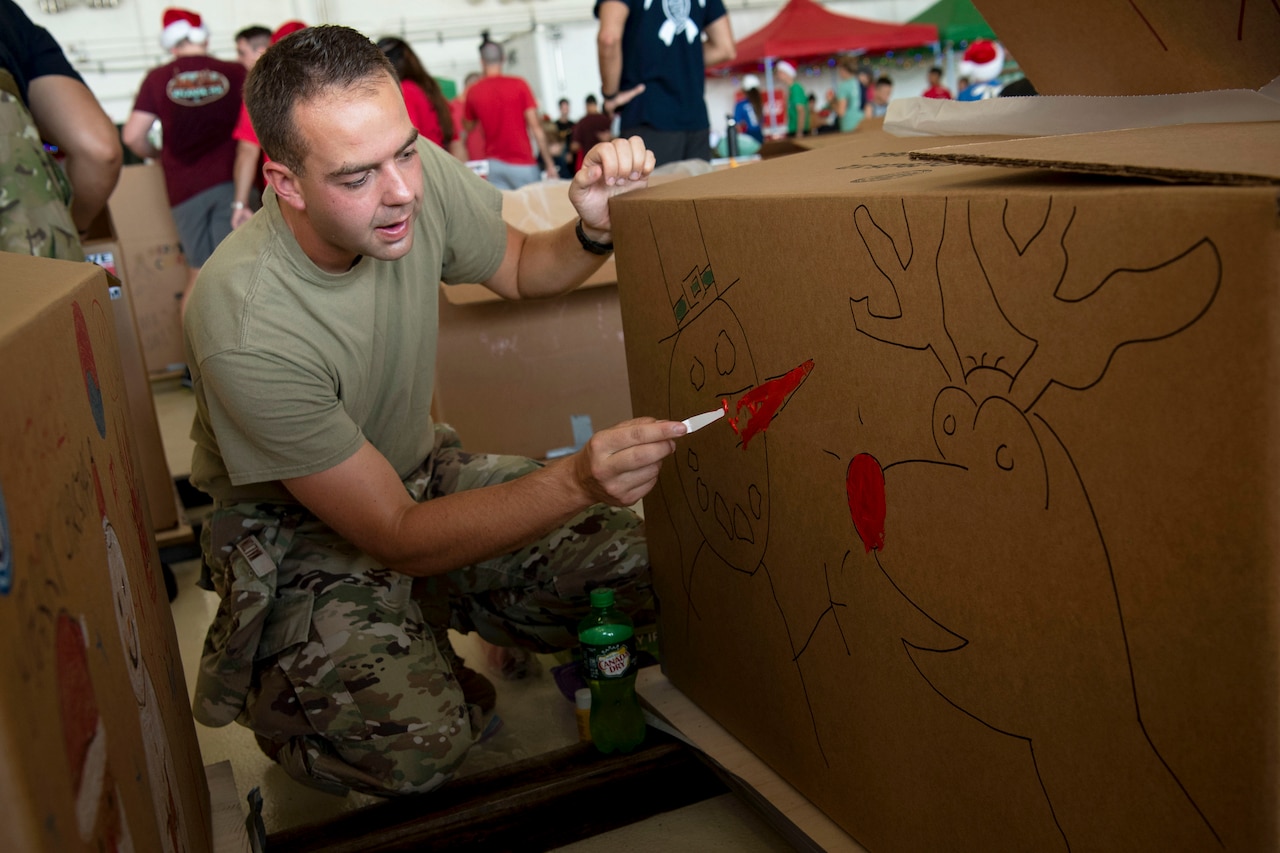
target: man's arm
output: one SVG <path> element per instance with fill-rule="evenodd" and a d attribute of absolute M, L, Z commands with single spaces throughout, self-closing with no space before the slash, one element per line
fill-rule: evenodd
<path fill-rule="evenodd" d="M 134 154 L 143 159 L 159 157 L 160 151 L 151 144 L 148 134 L 157 117 L 155 114 L 138 110 L 133 110 L 123 127 L 121 133 L 124 143 Z"/>
<path fill-rule="evenodd" d="M 253 212 L 249 206 L 251 193 L 260 158 L 261 146 L 242 140 L 237 140 L 237 148 L 233 168 L 234 197 L 230 213 L 232 229 L 238 228 L 250 219 Z"/>
<path fill-rule="evenodd" d="M 558 170 L 550 153 L 545 133 L 538 115 L 536 107 L 530 107 L 523 111 L 527 127 L 538 147 L 539 153 L 544 165 L 544 169 L 553 175 L 557 174 Z"/>
<path fill-rule="evenodd" d="M 604 263 L 605 256 L 588 252 L 576 236 L 577 219 L 553 229 L 527 234 L 508 225 L 507 247 L 499 269 L 485 284 L 498 295 L 508 299 L 542 298 L 561 294 L 577 286 Z M 589 150 L 569 187 L 570 200 L 579 215 L 587 239 L 603 244 L 612 243 L 612 229 L 607 202 L 612 196 L 645 186 L 655 163 L 653 153 L 647 150 L 639 137 L 598 144 Z"/>
<path fill-rule="evenodd" d="M 683 423 L 641 418 L 596 433 L 582 450 L 516 480 L 415 503 L 386 459 L 367 441 L 353 456 L 324 472 L 283 481 L 293 496 L 340 535 L 390 569 L 417 577 L 444 573 L 516 550 L 541 538 L 596 502 L 625 507 L 641 499 L 655 485 L 662 459 L 674 452 L 676 437 L 685 433 Z"/>
<path fill-rule="evenodd" d="M 622 37 L 629 11 L 627 3 L 610 1 L 600 3 L 598 9 L 599 27 L 597 39 L 598 60 L 602 95 L 612 95 L 618 93 L 621 82 L 622 64 Z M 602 103 L 602 108 L 608 110 Z"/>
<path fill-rule="evenodd" d="M 69 210 L 77 228 L 83 232 L 105 205 L 118 180 L 123 160 L 123 154 L 116 128 L 87 86 L 73 77 L 51 74 L 32 79 L 27 90 L 31 114 L 43 138 L 65 154 L 64 168 L 74 191 Z"/>
<path fill-rule="evenodd" d="M 705 28 L 706 38 L 703 43 L 703 52 L 704 66 L 709 67 L 722 63 L 732 61 L 736 56 L 736 45 L 728 15 L 726 14 L 715 20 Z"/>

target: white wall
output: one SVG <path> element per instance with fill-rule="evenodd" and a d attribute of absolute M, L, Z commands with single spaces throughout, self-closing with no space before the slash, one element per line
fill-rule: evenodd
<path fill-rule="evenodd" d="M 584 96 L 599 90 L 592 0 L 283 0 L 120 0 L 116 8 L 90 9 L 84 0 L 61 0 L 67 8 L 56 15 L 41 11 L 39 0 L 15 0 L 28 16 L 55 35 L 113 119 L 122 123 L 127 117 L 138 86 L 147 69 L 168 60 L 159 45 L 162 11 L 172 4 L 198 10 L 211 32 L 211 51 L 222 58 L 234 59 L 234 33 L 245 26 L 257 23 L 272 28 L 294 17 L 312 24 L 337 23 L 354 27 L 374 38 L 396 34 L 412 44 L 432 74 L 461 82 L 467 73 L 479 69 L 477 53 L 481 30 L 489 29 L 493 38 L 517 49 L 517 65 L 536 68 L 535 92 L 544 111 L 554 116 L 559 97 L 570 98 L 573 116 L 581 114 Z M 828 0 L 831 11 L 872 19 L 902 22 L 926 8 L 933 0 Z M 782 0 L 725 0 L 736 37 L 742 38 L 767 22 L 783 4 Z M 736 80 L 710 79 L 706 90 L 714 129 L 731 109 Z M 915 95 L 924 89 L 924 70 L 894 70 L 895 95 Z M 834 87 L 834 72 L 801 81 L 823 101 L 825 91 Z"/>

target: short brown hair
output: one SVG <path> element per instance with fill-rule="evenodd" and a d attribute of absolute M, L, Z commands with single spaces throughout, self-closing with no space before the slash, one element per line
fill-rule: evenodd
<path fill-rule="evenodd" d="M 382 51 L 362 33 L 344 26 L 326 25 L 300 30 L 267 49 L 249 74 L 244 89 L 244 100 L 259 141 L 267 156 L 300 175 L 308 146 L 299 132 L 294 117 L 295 106 L 329 91 L 371 86 L 385 78 L 397 80 L 394 69 Z"/>

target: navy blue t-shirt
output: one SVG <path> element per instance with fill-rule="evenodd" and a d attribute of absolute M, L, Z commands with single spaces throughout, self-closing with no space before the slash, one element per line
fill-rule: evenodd
<path fill-rule="evenodd" d="M 705 84 L 702 38 L 704 28 L 726 14 L 721 0 L 598 0 L 594 12 L 598 18 L 600 5 L 605 2 L 625 2 L 629 9 L 622 39 L 622 68 L 620 92 L 642 83 L 646 84 L 646 91 L 621 109 L 621 126 L 625 128 L 646 125 L 669 131 L 695 131 L 710 128 L 704 96 Z"/>
<path fill-rule="evenodd" d="M 58 75 L 71 77 L 79 81 L 84 82 L 66 58 L 61 47 L 47 30 L 33 23 L 13 0 L 0 0 L 0 67 L 8 71 L 15 79 L 24 103 L 29 102 L 27 91 L 31 80 L 45 75 Z"/>

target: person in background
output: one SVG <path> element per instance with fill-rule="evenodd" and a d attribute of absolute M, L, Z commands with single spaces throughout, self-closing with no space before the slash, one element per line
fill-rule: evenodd
<path fill-rule="evenodd" d="M 226 240 L 203 270 L 184 324 L 196 402 L 191 482 L 215 498 L 200 537 L 220 601 L 206 640 L 194 691 L 193 714 L 205 726 L 238 722 L 255 731 L 260 747 L 295 779 L 336 794 L 355 789 L 382 796 L 430 791 L 447 782 L 481 733 L 495 697 L 492 685 L 460 663 L 448 640 L 448 628 L 543 652 L 577 647 L 576 624 L 588 612 L 590 590 L 607 585 L 640 625 L 655 615 L 643 521 L 628 508 L 655 486 L 660 468 L 686 430 L 682 423 L 643 417 L 597 431 L 580 451 L 549 463 L 466 451 L 454 430 L 430 419 L 437 348 L 438 282 L 479 282 L 504 299 L 536 299 L 568 293 L 599 268 L 612 250 L 611 197 L 645 185 L 655 162 L 638 137 L 597 145 L 566 190 L 578 217 L 554 229 L 527 234 L 502 220 L 502 193 L 417 133 L 409 119 L 394 69 L 374 43 L 348 27 L 317 25 L 269 47 L 249 77 L 245 98 L 267 154 L 268 189 L 261 212 Z"/>
<path fill-rule="evenodd" d="M 122 133 L 123 141 L 139 158 L 159 158 L 164 174 L 168 197 L 188 268 L 188 280 L 180 300 L 184 312 L 200 268 L 231 229 L 231 212 L 234 200 L 233 175 L 237 141 L 231 136 L 241 110 L 241 95 L 246 72 L 242 65 L 218 59 L 207 54 L 209 34 L 197 12 L 170 7 L 164 11 L 161 44 L 173 56 L 172 61 L 151 70 L 144 79 Z M 153 146 L 149 133 L 157 119 L 161 125 L 163 148 Z"/>
<path fill-rule="evenodd" d="M 888 106 L 892 96 L 893 80 L 887 75 L 882 75 L 876 80 L 872 104 L 872 117 L 882 117 L 886 114 Z"/>
<path fill-rule="evenodd" d="M 244 224 L 258 208 L 261 194 L 266 187 L 261 173 L 265 159 L 246 107 L 242 103 L 238 120 L 232 134 L 237 146 L 233 170 L 234 197 L 231 207 L 231 226 L 234 230 Z M 283 24 L 274 31 L 268 33 L 268 46 L 307 26 L 303 21 L 292 20 Z M 263 51 L 258 51 L 250 57 L 252 64 L 246 65 L 250 71 Z"/>
<path fill-rule="evenodd" d="M 468 129 L 477 125 L 483 129 L 489 167 L 488 180 L 501 189 L 514 189 L 541 180 L 544 175 L 555 177 L 558 173 L 545 136 L 533 94 L 525 80 L 503 74 L 504 48 L 485 38 L 480 49 L 482 78 L 465 91 L 465 116 Z M 530 142 L 531 135 L 539 151 L 535 154 Z"/>
<path fill-rule="evenodd" d="M 761 124 L 761 118 L 764 114 L 759 78 L 753 74 L 746 74 L 741 81 L 739 95 L 735 103 L 733 120 L 736 131 L 737 155 L 743 157 L 758 153 L 763 143 L 763 128 Z M 722 157 L 729 156 L 727 140 L 722 138 L 717 147 L 717 154 Z"/>
<path fill-rule="evenodd" d="M 257 60 L 271 43 L 272 31 L 264 26 L 260 25 L 252 25 L 236 32 L 235 39 L 237 58 L 247 71 L 250 71 Z"/>
<path fill-rule="evenodd" d="M 33 23 L 12 0 L 0 0 L 0 153 L 0 250 L 81 262 L 86 260 L 79 239 L 105 205 L 117 182 L 124 157 L 116 128 L 49 32 Z M 55 146 L 63 165 L 56 163 L 41 141 Z"/>
<path fill-rule="evenodd" d="M 864 65 L 858 68 L 857 75 L 860 89 L 862 109 L 864 118 L 872 117 L 873 110 L 874 76 L 870 68 Z"/>
<path fill-rule="evenodd" d="M 466 150 L 454 123 L 450 106 L 435 78 L 430 75 L 410 45 L 397 37 L 384 37 L 377 42 L 379 48 L 388 57 L 398 76 L 411 121 L 423 136 L 448 151 L 460 160 L 466 161 Z"/>
<path fill-rule="evenodd" d="M 923 97 L 934 99 L 945 99 L 949 100 L 953 98 L 951 91 L 942 84 L 942 68 L 934 66 L 928 71 L 928 81 L 929 85 L 923 93 Z"/>
<path fill-rule="evenodd" d="M 555 158 L 557 163 L 559 176 L 563 179 L 571 179 L 574 171 L 574 158 L 570 148 L 572 133 L 575 123 L 570 117 L 570 101 L 566 98 L 561 98 L 558 103 L 559 114 L 555 122 L 555 128 L 561 146 L 559 155 Z"/>
<path fill-rule="evenodd" d="M 806 129 L 806 135 L 816 135 L 831 132 L 836 129 L 832 123 L 832 119 L 834 115 L 834 110 L 832 102 L 834 95 L 833 90 L 828 90 L 826 103 L 822 106 L 818 106 L 816 94 L 812 93 L 807 94 L 807 116 L 808 122 Z"/>
<path fill-rule="evenodd" d="M 681 15 L 669 11 L 669 4 L 640 0 L 595 0 L 594 13 L 599 21 L 597 44 L 603 112 L 608 115 L 620 114 L 620 136 L 639 135 L 654 153 L 659 165 L 686 159 L 711 159 L 710 124 L 705 101 L 705 68 L 734 59 L 737 48 L 722 0 L 708 0 L 679 4 Z"/>
<path fill-rule="evenodd" d="M 856 57 L 846 55 L 841 57 L 837 65 L 837 84 L 834 94 L 834 109 L 836 116 L 836 126 L 840 132 L 850 132 L 855 130 L 864 115 L 861 87 L 857 76 L 858 72 Z"/>
<path fill-rule="evenodd" d="M 465 120 L 465 100 L 467 94 L 474 84 L 480 80 L 481 76 L 479 72 L 469 72 L 464 79 L 464 85 L 462 90 L 451 104 L 456 128 L 460 128 L 466 149 L 466 161 L 476 161 L 486 159 L 486 148 L 483 129 L 477 124 L 468 126 Z"/>
<path fill-rule="evenodd" d="M 1000 80 L 1007 56 L 1000 42 L 986 39 L 979 39 L 970 43 L 962 55 L 958 69 L 968 84 L 959 90 L 955 100 L 962 101 L 974 101 L 997 97 L 1002 87 Z"/>
<path fill-rule="evenodd" d="M 774 67 L 774 71 L 782 87 L 787 88 L 787 136 L 791 138 L 807 134 L 809 127 L 808 95 L 797 79 L 797 72 L 795 66 L 787 60 L 779 60 Z"/>
<path fill-rule="evenodd" d="M 589 94 L 585 100 L 586 114 L 575 124 L 570 143 L 570 148 L 574 172 L 580 169 L 586 152 L 599 143 L 609 141 L 613 138 L 611 118 L 600 111 L 596 97 Z"/>

